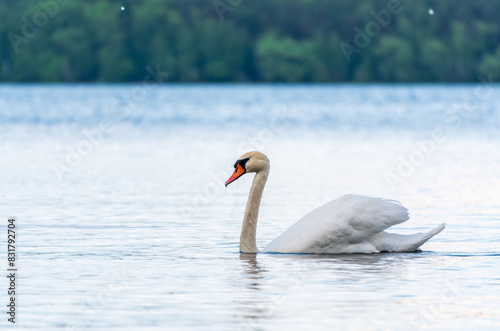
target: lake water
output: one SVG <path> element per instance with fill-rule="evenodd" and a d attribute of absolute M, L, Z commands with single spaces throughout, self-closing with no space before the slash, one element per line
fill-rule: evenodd
<path fill-rule="evenodd" d="M 253 85 L 171 85 L 145 88 L 139 85 L 0 85 L 0 206 L 3 237 L 7 239 L 7 217 L 17 216 L 17 329 L 53 330 L 500 330 L 500 289 L 500 85 L 345 85 L 291 86 Z M 271 171 L 262 202 L 257 237 L 259 249 L 312 209 L 343 194 L 352 193 L 386 197 L 401 201 L 410 211 L 410 220 L 391 231 L 403 233 L 422 232 L 446 221 L 448 227 L 414 254 L 396 254 L 319 256 L 274 254 L 240 255 L 238 249 L 241 222 L 252 175 L 247 175 L 225 189 L 223 184 L 232 171 L 233 162 L 244 152 L 257 149 L 269 155 Z M 6 311 L 8 281 L 3 279 L 0 299 Z M 11 326 L 4 311 L 0 328 Z M 5 243 L 2 264 L 7 269 Z"/>

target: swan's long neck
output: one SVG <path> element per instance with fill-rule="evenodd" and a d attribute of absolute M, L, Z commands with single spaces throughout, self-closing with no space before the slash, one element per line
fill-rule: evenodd
<path fill-rule="evenodd" d="M 256 233 L 259 209 L 264 187 L 266 183 L 269 171 L 267 170 L 262 170 L 256 173 L 249 195 L 246 207 L 241 231 L 240 242 L 240 253 L 259 253 L 256 244 Z"/>

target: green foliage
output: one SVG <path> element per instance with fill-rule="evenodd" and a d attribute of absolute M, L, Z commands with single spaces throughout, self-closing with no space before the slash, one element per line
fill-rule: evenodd
<path fill-rule="evenodd" d="M 147 67 L 156 68 L 169 73 L 168 82 L 461 82 L 478 81 L 478 75 L 490 76 L 498 82 L 500 75 L 500 25 L 498 21 L 500 2 L 488 0 L 463 1 L 449 0 L 352 0 L 271 0 L 267 1 L 191 0 L 78 0 L 0 1 L 0 82 L 104 82 L 141 81 L 148 75 Z M 402 10 L 390 14 L 391 4 Z M 384 24 L 384 13 L 389 13 L 389 21 Z M 348 53 L 340 44 L 350 46 Z"/>
<path fill-rule="evenodd" d="M 418 73 L 416 70 L 417 63 L 415 57 L 415 50 L 411 42 L 404 38 L 393 36 L 384 36 L 380 38 L 380 42 L 375 47 L 376 64 L 378 62 L 377 71 L 378 76 L 383 81 L 413 81 L 418 80 Z"/>
<path fill-rule="evenodd" d="M 263 36 L 259 41 L 257 45 L 257 58 L 259 70 L 263 79 L 266 81 L 298 82 L 310 79 L 307 74 L 310 72 L 309 63 L 314 56 L 311 42 L 307 41 L 303 42 L 298 41 L 290 37 L 279 37 L 276 32 L 272 31 Z"/>
<path fill-rule="evenodd" d="M 449 80 L 453 77 L 452 68 L 453 68 L 452 63 L 453 53 L 445 43 L 438 39 L 434 38 L 432 39 L 426 39 L 422 45 L 421 60 L 423 71 L 426 75 L 426 79 L 430 81 L 445 82 Z"/>
<path fill-rule="evenodd" d="M 489 54 L 484 57 L 479 66 L 479 70 L 481 74 L 485 77 L 487 77 L 491 74 L 493 78 L 498 80 L 498 77 L 500 77 L 500 47 L 498 47 L 496 53 L 493 54 Z"/>

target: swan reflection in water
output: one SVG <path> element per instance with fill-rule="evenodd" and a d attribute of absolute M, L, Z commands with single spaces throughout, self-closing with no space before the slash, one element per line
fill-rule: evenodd
<path fill-rule="evenodd" d="M 241 264 L 241 272 L 243 276 L 239 281 L 238 295 L 235 303 L 238 308 L 238 316 L 235 316 L 243 330 L 250 330 L 261 329 L 270 325 L 284 314 L 290 305 L 304 305 L 304 309 L 309 309 L 308 305 L 317 301 L 325 300 L 324 293 L 317 293 L 316 284 L 326 282 L 331 283 L 331 290 L 338 293 L 338 297 L 333 297 L 328 300 L 339 300 L 346 287 L 357 287 L 361 290 L 368 284 L 379 284 L 381 280 L 391 278 L 404 277 L 405 271 L 405 264 L 421 258 L 428 259 L 428 253 L 356 254 L 317 255 L 309 254 L 251 254 L 241 253 L 239 257 Z M 362 291 L 374 291 L 373 287 L 367 287 Z M 364 293 L 360 293 L 361 300 Z"/>

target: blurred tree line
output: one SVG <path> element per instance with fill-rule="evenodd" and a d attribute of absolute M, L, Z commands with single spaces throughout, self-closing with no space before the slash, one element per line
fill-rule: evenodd
<path fill-rule="evenodd" d="M 478 81 L 478 75 L 490 76 L 497 81 L 500 75 L 500 1 L 484 0 L 274 0 L 260 1 L 238 0 L 44 0 L 38 1 L 16 0 L 0 0 L 0 81 L 25 82 L 101 82 L 142 81 L 147 74 L 146 66 L 170 73 L 166 81 L 175 82 L 467 82 Z"/>

